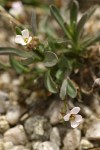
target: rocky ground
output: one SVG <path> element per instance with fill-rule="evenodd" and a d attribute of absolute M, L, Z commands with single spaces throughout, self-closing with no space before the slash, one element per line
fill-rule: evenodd
<path fill-rule="evenodd" d="M 100 121 L 97 114 L 100 114 L 100 109 L 99 98 L 92 97 L 88 99 L 92 102 L 91 107 L 86 106 L 82 103 L 77 103 L 77 106 L 81 106 L 81 113 L 84 119 L 83 123 L 76 129 L 72 129 L 68 123 L 61 122 L 60 117 L 63 104 L 58 98 L 52 97 L 47 101 L 45 98 L 45 90 L 35 91 L 26 88 L 21 85 L 28 80 L 23 76 L 16 76 L 16 74 L 12 72 L 2 72 L 0 76 L 0 132 L 0 150 L 76 150 L 74 149 L 82 150 L 87 149 L 96 150 L 100 150 Z M 70 105 L 75 106 L 72 102 Z"/>
<path fill-rule="evenodd" d="M 19 75 L 14 72 L 16 71 L 8 70 L 3 71 L 1 68 L 0 73 L 0 150 L 100 150 L 100 96 L 98 92 L 93 95 L 87 96 L 87 102 L 81 101 L 83 102 L 74 102 L 70 101 L 69 104 L 71 107 L 78 106 L 81 108 L 81 114 L 84 118 L 82 124 L 78 128 L 74 129 L 71 128 L 69 123 L 61 121 L 61 111 L 63 106 L 63 102 L 59 98 L 58 96 L 49 95 L 46 90 L 39 87 L 35 87 L 30 79 L 32 79 L 32 75 Z M 10 26 L 5 26 L 6 19 L 2 18 L 2 20 L 0 23 L 0 46 L 9 46 L 9 43 L 12 47 L 15 46 L 13 39 L 14 38 L 13 31 L 7 32 Z M 99 13 L 99 8 L 96 13 L 99 18 L 94 25 L 94 20 L 96 21 L 95 17 L 91 19 L 89 23 L 85 27 L 87 32 L 94 32 L 100 30 L 100 18 Z M 8 61 L 8 58 L 2 55 L 1 60 Z"/>
<path fill-rule="evenodd" d="M 82 150 L 87 149 L 96 150 L 100 150 L 100 122 L 98 114 L 100 114 L 100 106 L 98 97 L 88 97 L 91 102 L 91 107 L 87 106 L 82 103 L 76 103 L 76 105 L 81 107 L 81 113 L 84 119 L 83 123 L 76 129 L 72 129 L 68 123 L 61 122 L 60 117 L 63 104 L 60 100 L 54 97 L 51 97 L 47 100 L 45 97 L 45 90 L 41 89 L 40 91 L 33 91 L 31 87 L 31 89 L 23 87 L 23 83 L 27 81 L 26 77 L 21 75 L 16 77 L 16 74 L 12 72 L 2 72 L 0 76 L 0 132 L 0 150 L 76 150 L 74 149 Z M 75 105 L 72 103 L 69 105 L 73 106 Z"/>

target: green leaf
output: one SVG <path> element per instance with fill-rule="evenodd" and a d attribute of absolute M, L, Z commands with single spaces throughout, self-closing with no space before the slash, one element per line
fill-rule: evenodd
<path fill-rule="evenodd" d="M 78 23 L 77 26 L 76 30 L 77 32 L 77 37 L 79 38 L 80 37 L 83 30 L 83 28 L 87 20 L 87 14 L 85 13 L 81 18 Z"/>
<path fill-rule="evenodd" d="M 76 23 L 77 19 L 77 17 L 79 9 L 79 5 L 77 1 L 75 0 L 74 0 L 71 7 L 70 12 L 70 18 L 71 24 L 72 24 Z"/>
<path fill-rule="evenodd" d="M 86 40 L 82 42 L 83 48 L 84 49 L 91 45 L 95 44 L 95 43 L 100 41 L 100 33 L 99 33 L 95 35 L 94 36 L 89 38 Z"/>
<path fill-rule="evenodd" d="M 12 66 L 16 71 L 18 73 L 24 73 L 22 72 L 27 73 L 30 71 L 29 68 L 28 68 L 24 66 L 12 56 L 10 56 L 9 59 Z"/>
<path fill-rule="evenodd" d="M 63 56 L 60 57 L 59 64 L 58 64 L 60 69 L 63 70 L 67 70 L 65 71 L 70 72 L 72 69 L 72 65 L 70 57 L 67 57 L 63 55 Z M 72 58 L 72 60 L 73 60 L 73 59 Z"/>
<path fill-rule="evenodd" d="M 60 91 L 60 97 L 63 101 L 64 100 L 67 92 L 66 88 L 67 90 L 67 86 L 68 82 L 67 84 L 67 79 L 64 79 L 61 86 Z"/>
<path fill-rule="evenodd" d="M 51 76 L 49 71 L 47 71 L 45 75 L 45 83 L 44 81 L 46 88 L 47 88 L 49 92 L 53 93 L 57 93 L 58 91 L 56 83 L 54 82 Z"/>
<path fill-rule="evenodd" d="M 28 59 L 21 60 L 21 63 L 24 65 L 29 65 L 35 62 L 35 59 L 31 58 L 26 58 Z"/>
<path fill-rule="evenodd" d="M 90 8 L 90 9 L 86 11 L 87 16 L 88 14 L 88 20 L 90 18 L 97 8 L 99 6 L 96 5 Z"/>
<path fill-rule="evenodd" d="M 7 47 L 0 47 L 0 55 L 10 55 L 10 54 L 22 57 L 27 58 L 32 57 L 33 53 L 32 55 L 32 52 L 27 52 L 23 50 L 19 50 L 15 48 Z"/>
<path fill-rule="evenodd" d="M 71 98 L 75 98 L 77 95 L 77 90 L 74 83 L 73 82 L 73 81 L 68 78 L 66 79 L 64 79 L 61 86 L 60 93 L 60 97 L 63 101 L 65 98 L 67 93 Z"/>
<path fill-rule="evenodd" d="M 77 90 L 74 83 L 73 82 L 73 81 L 68 78 L 67 79 L 67 93 L 71 98 L 75 98 L 77 95 Z"/>
<path fill-rule="evenodd" d="M 64 77 L 66 70 L 65 72 L 65 68 L 64 70 L 59 69 L 58 71 L 57 69 L 56 75 L 55 75 L 57 80 L 62 81 Z"/>
<path fill-rule="evenodd" d="M 35 36 L 37 33 L 37 28 L 36 17 L 36 13 L 32 10 L 31 23 L 32 31 Z"/>
<path fill-rule="evenodd" d="M 68 64 L 68 60 L 63 54 L 60 58 L 59 63 L 59 68 L 62 69 L 67 69 L 67 65 L 65 64 Z"/>
<path fill-rule="evenodd" d="M 52 67 L 56 65 L 58 61 L 58 57 L 57 56 L 54 52 L 48 51 L 45 52 L 45 56 L 44 65 L 47 67 Z"/>
<path fill-rule="evenodd" d="M 72 33 L 73 35 L 72 30 L 72 29 L 65 21 L 64 26 L 66 29 L 66 34 L 69 39 L 72 39 Z"/>
<path fill-rule="evenodd" d="M 15 27 L 16 31 L 17 36 L 18 35 L 22 35 L 21 30 L 18 26 Z"/>
<path fill-rule="evenodd" d="M 59 12 L 59 11 L 56 6 L 52 5 L 51 4 L 50 9 L 51 13 L 58 23 L 63 30 L 65 34 L 66 35 L 67 35 L 67 31 L 64 25 L 64 21 L 62 17 Z"/>
<path fill-rule="evenodd" d="M 0 63 L 0 69 L 4 69 L 5 70 L 11 67 L 10 66 L 9 64 L 5 64 L 1 62 Z"/>

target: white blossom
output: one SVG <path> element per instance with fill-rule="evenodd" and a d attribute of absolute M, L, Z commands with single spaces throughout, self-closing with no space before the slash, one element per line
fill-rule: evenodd
<path fill-rule="evenodd" d="M 26 45 L 30 43 L 32 39 L 31 35 L 30 37 L 29 34 L 29 30 L 27 29 L 23 29 L 25 30 L 21 31 L 22 35 L 16 35 L 15 40 L 15 41 L 17 44 Z"/>
<path fill-rule="evenodd" d="M 24 13 L 23 4 L 19 1 L 15 1 L 17 2 L 13 2 L 12 7 L 9 11 L 10 14 L 17 18 L 18 18 Z"/>
<path fill-rule="evenodd" d="M 70 121 L 71 122 L 71 126 L 72 128 L 76 128 L 82 121 L 83 120 L 81 115 L 76 115 L 79 113 L 80 109 L 79 107 L 75 107 L 65 115 L 64 118 L 65 121 Z"/>

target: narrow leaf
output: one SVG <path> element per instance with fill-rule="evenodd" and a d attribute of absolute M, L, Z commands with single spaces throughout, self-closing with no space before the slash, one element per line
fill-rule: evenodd
<path fill-rule="evenodd" d="M 56 83 L 54 82 L 51 76 L 49 70 L 47 73 L 46 71 L 45 78 L 45 83 L 44 81 L 46 88 L 47 88 L 49 92 L 53 93 L 57 93 L 58 92 Z"/>
<path fill-rule="evenodd" d="M 100 41 L 100 33 L 97 34 L 90 38 L 86 41 L 85 41 L 81 44 L 83 44 L 83 49 L 84 49 L 89 46 L 95 44 L 95 43 Z"/>
<path fill-rule="evenodd" d="M 32 52 L 27 52 L 23 50 L 19 50 L 15 48 L 7 47 L 0 47 L 0 55 L 10 55 L 10 54 L 22 57 L 27 58 L 32 57 Z"/>
<path fill-rule="evenodd" d="M 51 5 L 50 8 L 51 13 L 58 23 L 63 30 L 66 36 L 67 34 L 67 33 L 66 29 L 64 25 L 64 21 L 61 15 L 60 14 L 58 9 L 56 9 L 58 8 L 53 5 Z"/>
<path fill-rule="evenodd" d="M 36 14 L 33 10 L 32 12 L 31 21 L 31 25 L 33 33 L 35 36 L 37 33 L 37 27 L 36 18 Z"/>
<path fill-rule="evenodd" d="M 72 39 L 72 32 L 70 27 L 65 21 L 64 26 L 66 29 L 66 33 L 68 38 L 71 39 Z"/>
<path fill-rule="evenodd" d="M 28 68 L 24 66 L 12 56 L 9 57 L 10 61 L 10 62 L 12 66 L 16 71 L 18 73 L 26 72 L 24 73 L 26 73 L 30 71 L 29 68 Z"/>
<path fill-rule="evenodd" d="M 44 65 L 47 67 L 52 67 L 56 65 L 58 61 L 58 57 L 57 56 L 54 52 L 48 51 L 46 51 L 45 56 Z"/>
<path fill-rule="evenodd" d="M 34 63 L 35 59 L 31 58 L 27 58 L 23 60 L 21 60 L 21 63 L 24 65 L 29 65 L 33 63 Z"/>
<path fill-rule="evenodd" d="M 75 23 L 77 21 L 77 17 L 79 9 L 79 5 L 77 1 L 75 0 L 74 0 L 71 7 L 70 12 L 70 18 L 71 24 Z"/>
<path fill-rule="evenodd" d="M 77 26 L 77 30 L 76 28 L 77 32 L 77 37 L 79 38 L 80 37 L 83 30 L 83 28 L 87 20 L 87 14 L 85 13 L 81 18 L 78 23 Z"/>
<path fill-rule="evenodd" d="M 5 70 L 11 67 L 10 66 L 9 64 L 5 64 L 1 62 L 0 63 L 0 69 L 4 69 Z"/>
<path fill-rule="evenodd" d="M 96 5 L 90 8 L 90 9 L 86 11 L 87 16 L 88 14 L 88 20 L 90 18 L 97 8 L 99 6 Z"/>

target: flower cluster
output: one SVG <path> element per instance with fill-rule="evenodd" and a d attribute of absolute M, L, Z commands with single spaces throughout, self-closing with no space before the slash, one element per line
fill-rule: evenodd
<path fill-rule="evenodd" d="M 71 122 L 71 126 L 72 128 L 76 128 L 82 121 L 83 120 L 81 115 L 77 115 L 80 110 L 80 108 L 79 107 L 75 107 L 65 115 L 64 118 L 65 121 L 70 121 Z"/>

